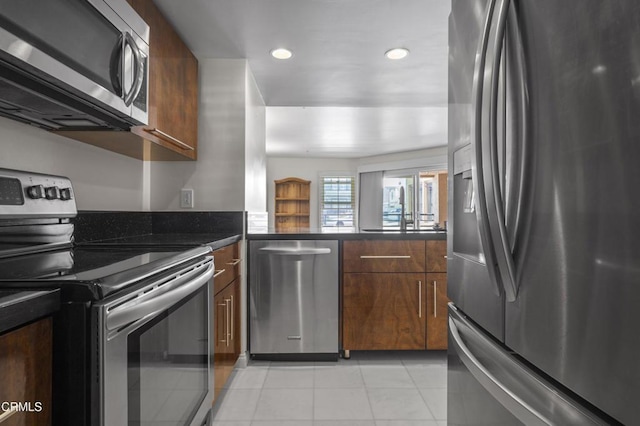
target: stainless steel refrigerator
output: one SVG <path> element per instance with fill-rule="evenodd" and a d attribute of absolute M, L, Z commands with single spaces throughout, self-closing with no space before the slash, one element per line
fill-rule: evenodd
<path fill-rule="evenodd" d="M 453 0 L 450 18 L 449 111 L 449 228 L 448 241 L 450 314 L 449 319 L 448 421 L 450 425 L 545 424 L 566 425 L 605 424 L 640 424 L 640 2 L 636 0 Z"/>

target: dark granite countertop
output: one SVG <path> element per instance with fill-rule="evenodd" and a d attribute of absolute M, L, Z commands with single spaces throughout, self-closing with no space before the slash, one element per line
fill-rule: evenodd
<path fill-rule="evenodd" d="M 242 239 L 244 212 L 138 212 L 88 211 L 80 211 L 74 220 L 75 230 L 75 241 L 77 245 L 124 246 L 149 247 L 190 247 L 207 245 L 214 250 L 234 243 Z"/>
<path fill-rule="evenodd" d="M 0 288 L 0 334 L 28 323 L 42 317 L 55 313 L 60 307 L 60 289 L 38 291 L 40 290 L 28 290 L 6 289 Z"/>
<path fill-rule="evenodd" d="M 284 240 L 289 239 L 306 240 L 411 240 L 446 240 L 448 234 L 443 230 L 408 230 L 404 231 L 396 230 L 366 230 L 354 228 L 315 229 L 307 229 L 280 231 L 273 229 L 265 230 L 262 232 L 256 231 L 250 232 L 245 236 L 249 240 Z"/>

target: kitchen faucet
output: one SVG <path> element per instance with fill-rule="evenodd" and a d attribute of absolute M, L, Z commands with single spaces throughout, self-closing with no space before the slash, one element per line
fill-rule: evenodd
<path fill-rule="evenodd" d="M 400 186 L 399 200 L 401 207 L 400 229 L 401 230 L 406 230 L 407 228 L 407 224 L 412 224 L 414 223 L 413 219 L 407 220 L 405 217 L 405 191 L 403 186 Z"/>

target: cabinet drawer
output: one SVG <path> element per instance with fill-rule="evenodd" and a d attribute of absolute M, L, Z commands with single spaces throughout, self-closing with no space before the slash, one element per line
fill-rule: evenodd
<path fill-rule="evenodd" d="M 424 272 L 426 258 L 425 254 L 426 250 L 425 241 L 412 240 L 408 241 L 365 240 L 361 241 L 345 241 L 343 247 L 343 272 Z"/>
<path fill-rule="evenodd" d="M 447 245 L 446 241 L 432 240 L 426 242 L 426 262 L 427 272 L 447 272 Z"/>
<path fill-rule="evenodd" d="M 216 294 L 227 286 L 240 275 L 239 262 L 240 264 L 239 252 L 239 248 L 237 243 L 213 251 L 215 268 L 214 281 L 214 294 Z"/>

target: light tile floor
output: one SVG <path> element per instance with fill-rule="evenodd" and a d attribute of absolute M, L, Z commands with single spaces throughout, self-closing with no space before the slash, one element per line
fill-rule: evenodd
<path fill-rule="evenodd" d="M 435 351 L 385 351 L 381 352 L 353 352 L 350 360 L 341 359 L 337 362 L 304 362 L 292 363 L 256 361 L 243 368 L 238 368 L 225 395 L 217 406 L 212 426 L 446 426 L 446 394 L 447 379 L 446 368 L 446 352 Z"/>

